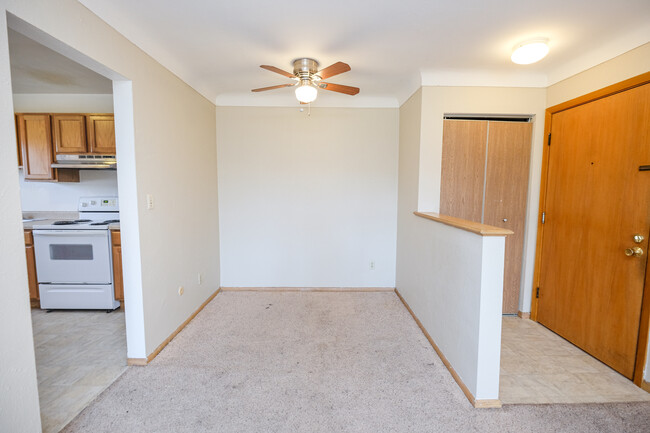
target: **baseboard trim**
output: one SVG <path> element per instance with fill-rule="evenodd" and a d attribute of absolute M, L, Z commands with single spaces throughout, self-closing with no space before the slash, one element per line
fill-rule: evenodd
<path fill-rule="evenodd" d="M 222 287 L 221 291 L 243 291 L 266 292 L 392 292 L 396 289 L 392 287 L 348 287 L 350 288 L 344 287 Z"/>
<path fill-rule="evenodd" d="M 396 294 L 415 321 L 418 326 L 425 336 L 442 361 L 443 363 L 459 386 L 466 397 L 475 408 L 502 408 L 502 403 L 497 399 L 481 399 L 477 400 L 472 394 L 459 376 L 443 353 L 434 341 L 419 319 L 399 292 L 396 287 L 394 291 Z"/>
<path fill-rule="evenodd" d="M 526 312 L 518 311 L 517 316 L 522 319 L 530 319 L 531 314 L 530 312 Z"/>
<path fill-rule="evenodd" d="M 199 306 L 197 310 L 193 313 L 166 339 L 146 358 L 127 358 L 127 365 L 132 366 L 145 366 L 153 360 L 176 335 L 182 331 L 187 324 L 191 322 L 196 315 L 209 303 L 213 300 L 222 289 L 219 288 Z"/>
<path fill-rule="evenodd" d="M 502 404 L 500 400 L 498 399 L 480 399 L 478 400 L 474 400 L 473 404 L 475 408 L 481 408 L 479 409 L 490 408 L 501 408 Z"/>
<path fill-rule="evenodd" d="M 640 388 L 649 393 L 650 393 L 650 382 L 643 380 L 640 386 Z"/>
<path fill-rule="evenodd" d="M 130 366 L 146 366 L 148 362 L 146 358 L 127 358 L 127 365 Z"/>

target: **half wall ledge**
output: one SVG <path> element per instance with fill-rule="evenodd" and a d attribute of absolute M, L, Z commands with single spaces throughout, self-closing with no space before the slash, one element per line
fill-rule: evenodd
<path fill-rule="evenodd" d="M 497 227 L 474 222 L 455 217 L 440 214 L 431 212 L 421 212 L 415 211 L 414 215 L 435 221 L 483 236 L 505 236 L 513 234 L 515 233 L 510 230 Z"/>

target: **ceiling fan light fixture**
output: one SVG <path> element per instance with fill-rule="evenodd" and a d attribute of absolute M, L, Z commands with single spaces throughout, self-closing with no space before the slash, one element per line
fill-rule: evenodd
<path fill-rule="evenodd" d="M 515 63 L 525 65 L 537 62 L 544 58 L 549 53 L 548 39 L 544 38 L 537 38 L 528 40 L 518 44 L 513 48 L 513 52 L 510 59 Z"/>
<path fill-rule="evenodd" d="M 302 83 L 296 88 L 295 93 L 296 97 L 300 102 L 305 103 L 310 103 L 317 99 L 318 93 L 316 87 L 308 83 Z"/>

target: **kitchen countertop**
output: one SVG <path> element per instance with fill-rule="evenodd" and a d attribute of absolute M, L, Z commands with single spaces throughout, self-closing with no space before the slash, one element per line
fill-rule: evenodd
<path fill-rule="evenodd" d="M 23 215 L 23 226 L 24 230 L 33 230 L 34 225 L 40 225 L 51 224 L 55 221 L 69 219 L 78 219 L 79 217 L 77 212 L 25 212 Z M 120 223 L 113 223 L 108 225 L 109 230 L 120 230 Z"/>

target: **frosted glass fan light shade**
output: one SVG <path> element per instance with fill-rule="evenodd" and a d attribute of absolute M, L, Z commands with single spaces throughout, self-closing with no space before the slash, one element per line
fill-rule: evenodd
<path fill-rule="evenodd" d="M 549 48 L 545 39 L 537 39 L 524 42 L 519 44 L 515 47 L 511 56 L 512 61 L 517 64 L 532 64 L 544 58 L 549 53 Z"/>
<path fill-rule="evenodd" d="M 296 98 L 301 102 L 305 103 L 309 103 L 314 101 L 317 97 L 317 89 L 313 86 L 308 84 L 304 84 L 298 86 L 295 91 Z"/>

